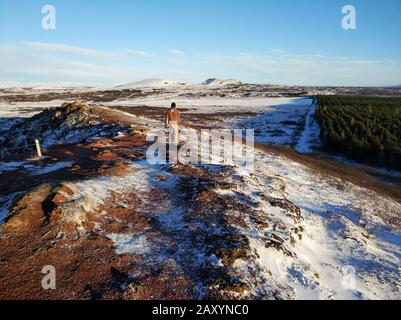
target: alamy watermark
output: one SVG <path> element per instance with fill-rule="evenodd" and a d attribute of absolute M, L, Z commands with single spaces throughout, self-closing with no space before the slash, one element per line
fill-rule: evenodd
<path fill-rule="evenodd" d="M 43 289 L 46 290 L 55 290 L 56 288 L 56 271 L 54 266 L 50 265 L 47 265 L 42 268 L 41 273 L 46 275 L 42 278 L 41 284 Z"/>
<path fill-rule="evenodd" d="M 41 25 L 44 30 L 55 30 L 56 28 L 56 10 L 55 6 L 51 5 L 46 5 L 42 7 L 41 12 L 43 16 L 41 21 Z"/>
<path fill-rule="evenodd" d="M 344 30 L 356 30 L 356 10 L 355 6 L 351 5 L 346 5 L 342 7 L 342 9 L 341 13 L 344 15 L 341 22 L 341 25 Z"/>
<path fill-rule="evenodd" d="M 171 133 L 167 133 L 162 130 L 156 130 L 150 131 L 147 135 L 146 140 L 153 143 L 148 148 L 146 154 L 146 158 L 149 164 L 153 165 L 160 164 L 201 164 L 228 165 L 236 165 L 247 171 L 253 171 L 254 167 L 254 129 L 203 129 L 199 131 L 192 129 L 188 129 L 180 133 L 178 139 L 182 144 L 176 144 L 175 139 Z"/>

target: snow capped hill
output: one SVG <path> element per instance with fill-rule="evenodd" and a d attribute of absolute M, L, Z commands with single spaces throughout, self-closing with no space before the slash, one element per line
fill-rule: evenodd
<path fill-rule="evenodd" d="M 238 80 L 232 79 L 227 79 L 223 80 L 215 78 L 210 78 L 203 82 L 201 85 L 208 86 L 219 86 L 234 85 L 238 85 L 242 83 Z"/>
<path fill-rule="evenodd" d="M 155 79 L 146 79 L 139 81 L 129 83 L 116 86 L 115 89 L 122 90 L 126 89 L 145 88 L 159 88 L 174 87 L 187 86 L 188 84 L 184 82 L 179 82 L 171 80 Z M 217 87 L 223 87 L 229 85 L 239 85 L 242 83 L 238 80 L 234 79 L 224 79 L 210 78 L 200 84 L 200 86 Z"/>
<path fill-rule="evenodd" d="M 143 80 L 116 86 L 117 89 L 121 89 L 140 88 L 146 87 L 151 88 L 158 88 L 174 86 L 181 86 L 186 85 L 185 83 L 173 81 L 172 80 L 154 79 L 145 79 Z"/>
<path fill-rule="evenodd" d="M 95 88 L 96 87 L 101 88 L 103 87 L 95 84 L 91 85 L 84 84 L 80 83 L 66 82 L 58 82 L 54 83 L 48 82 L 49 83 L 35 82 L 27 82 L 5 81 L 0 81 L 0 89 L 11 89 L 14 91 L 23 91 L 40 90 L 44 91 L 45 90 L 78 90 Z"/>

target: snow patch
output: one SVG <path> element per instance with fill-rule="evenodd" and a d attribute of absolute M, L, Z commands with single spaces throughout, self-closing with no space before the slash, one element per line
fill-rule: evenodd
<path fill-rule="evenodd" d="M 15 197 L 21 193 L 15 193 L 5 196 L 0 196 L 0 225 L 3 223 L 9 214 L 10 208 L 12 204 Z"/>
<path fill-rule="evenodd" d="M 126 234 L 109 234 L 105 236 L 112 240 L 116 249 L 116 254 L 144 254 L 149 252 L 151 248 L 149 243 L 147 240 L 146 234 L 141 234 L 134 236 Z"/>
<path fill-rule="evenodd" d="M 36 176 L 45 174 L 60 170 L 61 169 L 65 168 L 73 164 L 73 162 L 64 161 L 60 161 L 46 166 L 37 170 L 36 170 L 29 175 L 34 176 Z"/>
<path fill-rule="evenodd" d="M 174 81 L 170 80 L 154 79 L 143 79 L 145 80 L 138 81 L 117 86 L 114 88 L 121 90 L 125 89 L 146 88 L 156 88 L 171 87 L 187 85 L 185 83 L 181 83 Z"/>
<path fill-rule="evenodd" d="M 241 81 L 233 79 L 229 79 L 223 80 L 215 78 L 211 78 L 201 83 L 201 85 L 206 86 L 213 86 L 218 87 L 230 85 L 240 85 L 242 84 Z"/>

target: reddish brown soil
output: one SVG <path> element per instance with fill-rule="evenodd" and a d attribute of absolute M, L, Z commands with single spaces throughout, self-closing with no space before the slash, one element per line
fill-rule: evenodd
<path fill-rule="evenodd" d="M 123 298 L 123 290 L 119 289 L 127 279 L 128 262 L 127 258 L 116 254 L 111 240 L 91 232 L 95 218 L 86 226 L 87 235 L 82 237 L 68 224 L 61 222 L 57 207 L 65 200 L 58 186 L 62 182 L 81 180 L 87 177 L 101 175 L 126 175 L 126 167 L 120 154 L 137 157 L 137 153 L 127 152 L 127 148 L 145 146 L 144 136 L 129 136 L 108 140 L 100 140 L 93 144 L 72 146 L 73 145 L 55 146 L 46 150 L 47 159 L 39 160 L 41 164 L 70 160 L 75 163 L 71 166 L 45 175 L 28 177 L 23 173 L 13 172 L 1 175 L 2 182 L 0 192 L 29 191 L 15 203 L 9 217 L 1 229 L 0 254 L 0 299 L 114 299 Z M 42 290 L 41 281 L 44 276 L 41 272 L 42 266 L 53 265 L 57 271 L 57 290 Z M 115 208 L 110 215 L 119 218 L 125 218 L 133 223 L 141 223 L 141 217 L 130 215 Z M 110 224 L 109 231 L 122 232 L 124 224 L 116 225 Z M 68 194 L 66 187 L 61 190 Z M 131 195 L 133 200 L 135 195 Z"/>
<path fill-rule="evenodd" d="M 256 259 L 247 239 L 237 231 L 237 227 L 247 228 L 247 222 L 240 216 L 225 215 L 227 209 L 234 208 L 248 215 L 262 227 L 267 227 L 266 217 L 260 212 L 240 203 L 233 198 L 212 192 L 214 188 L 236 190 L 237 186 L 227 181 L 225 173 L 214 173 L 190 166 L 179 166 L 172 169 L 170 173 L 181 178 L 177 191 L 181 194 L 176 198 L 184 208 L 184 219 L 188 224 L 189 231 L 182 235 L 172 233 L 163 229 L 153 213 L 162 211 L 167 206 L 166 199 L 177 196 L 152 187 L 147 194 L 138 195 L 134 192 L 115 194 L 102 206 L 86 214 L 83 224 L 84 231 L 78 230 L 75 224 L 65 220 L 63 206 L 74 192 L 64 183 L 102 175 L 125 175 L 128 171 L 126 161 L 143 157 L 139 148 L 145 146 L 144 136 L 139 135 L 99 140 L 89 145 L 69 146 L 56 146 L 47 150 L 45 162 L 73 159 L 74 164 L 70 167 L 38 177 L 27 178 L 24 173 L 12 172 L 17 184 L 13 191 L 29 190 L 14 203 L 9 217 L 1 228 L 0 255 L 0 299 L 191 299 L 196 297 L 196 284 L 202 282 L 206 287 L 205 297 L 216 299 L 233 299 L 238 294 L 251 298 L 249 285 L 238 279 L 232 266 L 237 259 Z M 192 257 L 186 255 L 177 260 L 171 258 L 156 266 L 147 260 L 145 267 L 142 255 L 117 254 L 112 241 L 103 235 L 112 233 L 137 235 L 151 229 L 148 239 L 157 243 L 161 239 L 171 252 L 164 253 L 173 257 L 182 240 L 190 247 L 207 248 L 207 255 L 214 254 L 223 261 L 224 267 L 215 268 L 191 266 Z M 44 290 L 40 284 L 44 276 L 41 271 L 47 264 L 56 268 L 56 290 Z M 225 231 L 222 235 L 210 235 L 196 226 L 200 223 L 207 225 L 217 225 Z M 152 254 L 158 256 L 163 253 L 156 248 Z M 132 279 L 131 274 L 143 274 L 140 278 Z M 286 250 L 281 243 L 275 243 L 278 249 Z M 163 181 L 169 177 L 161 175 L 156 178 Z M 102 232 L 97 231 L 97 225 L 101 225 Z"/>

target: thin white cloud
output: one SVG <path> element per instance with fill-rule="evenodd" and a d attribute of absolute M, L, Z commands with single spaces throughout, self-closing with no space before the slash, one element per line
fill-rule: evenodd
<path fill-rule="evenodd" d="M 41 42 L 23 42 L 22 44 L 27 47 L 34 50 L 49 52 L 74 54 L 92 57 L 109 57 L 114 56 L 112 52 L 96 50 L 84 48 L 62 44 L 57 43 Z"/>
<path fill-rule="evenodd" d="M 157 59 L 150 60 L 153 64 L 144 66 L 133 59 L 126 61 L 127 64 L 120 65 L 119 60 L 113 59 L 109 59 L 109 63 L 100 62 L 96 59 L 86 62 L 80 61 L 77 56 L 67 57 L 63 57 L 56 53 L 49 55 L 43 55 L 42 51 L 32 50 L 30 51 L 20 46 L 11 54 L 7 51 L 0 50 L 0 81 L 41 82 L 63 82 L 67 81 L 75 83 L 102 83 L 107 84 L 131 82 L 145 78 L 171 78 L 178 81 L 182 81 L 181 77 L 187 74 L 187 70 L 170 67 L 174 63 L 162 62 Z M 118 54 L 127 56 L 127 52 L 119 51 Z"/>
<path fill-rule="evenodd" d="M 283 55 L 272 57 L 260 55 L 244 54 L 240 54 L 235 56 L 216 55 L 208 57 L 205 61 L 208 66 L 224 70 L 235 70 L 235 73 L 245 75 L 253 78 L 255 82 L 302 85 L 324 85 L 367 86 L 390 85 L 396 83 L 401 83 L 401 60 L 374 60 L 339 57 L 329 57 L 321 55 Z"/>
<path fill-rule="evenodd" d="M 126 55 L 136 57 L 151 59 L 156 57 L 154 54 L 140 50 L 129 50 L 131 49 L 120 51 L 104 51 L 85 48 L 63 44 L 58 43 L 40 42 L 23 42 L 22 45 L 31 49 L 42 52 L 59 53 L 65 53 L 78 55 L 91 57 L 106 58 L 117 56 Z"/>
<path fill-rule="evenodd" d="M 125 53 L 130 56 L 145 58 L 151 59 L 156 57 L 155 56 L 155 55 L 151 53 L 143 51 L 137 50 L 126 50 Z"/>
<path fill-rule="evenodd" d="M 169 48 L 169 52 L 174 55 L 179 56 L 183 56 L 186 54 L 182 51 L 177 49 L 171 48 L 170 50 Z"/>
<path fill-rule="evenodd" d="M 180 80 L 178 75 L 187 75 L 185 81 L 197 81 L 201 77 L 209 77 L 212 72 L 227 78 L 237 78 L 242 81 L 264 83 L 308 85 L 383 86 L 401 83 L 401 60 L 374 60 L 335 56 L 331 57 L 320 54 L 302 55 L 292 55 L 288 53 L 273 55 L 258 55 L 250 52 L 233 55 L 226 55 L 216 54 L 196 59 L 181 59 L 179 54 L 185 54 L 178 50 L 174 56 L 156 56 L 148 52 L 137 50 L 101 51 L 60 44 L 41 42 L 24 42 L 22 46 L 10 47 L 0 45 L 0 80 L 11 81 L 19 80 L 40 81 L 54 80 L 61 81 L 89 81 L 96 82 L 100 79 L 109 82 L 117 82 L 132 81 L 133 75 L 136 79 L 143 78 L 170 78 L 173 74 Z M 149 59 L 145 64 L 139 59 L 129 59 L 130 56 Z M 83 56 L 94 57 L 94 59 L 81 59 Z M 27 46 L 33 50 L 26 50 Z M 43 52 L 50 53 L 44 56 Z"/>
<path fill-rule="evenodd" d="M 43 59 L 37 59 L 33 58 L 25 61 L 20 61 L 18 65 L 14 65 L 12 68 L 7 66 L 7 64 L 0 64 L 0 71 L 5 74 L 27 75 L 41 77 L 60 77 L 60 79 L 70 78 L 73 79 L 85 79 L 89 78 L 98 79 L 104 79 L 116 77 L 122 77 L 129 76 L 130 72 L 121 68 L 117 68 L 102 66 L 94 64 L 58 59 L 51 60 Z M 13 59 L 9 60 L 13 62 Z"/>

